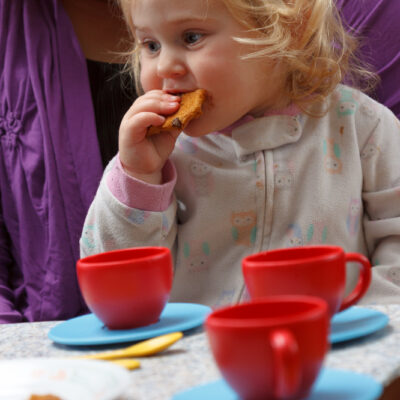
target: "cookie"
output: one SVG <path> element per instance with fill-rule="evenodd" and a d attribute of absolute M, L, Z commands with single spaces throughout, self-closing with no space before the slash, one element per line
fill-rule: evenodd
<path fill-rule="evenodd" d="M 150 126 L 148 129 L 147 136 L 152 135 L 160 133 L 164 131 L 182 131 L 188 124 L 191 120 L 199 117 L 202 113 L 202 106 L 206 98 L 206 91 L 203 89 L 198 89 L 192 92 L 182 93 L 181 98 L 180 106 L 177 112 L 171 115 L 169 115 L 161 126 Z"/>

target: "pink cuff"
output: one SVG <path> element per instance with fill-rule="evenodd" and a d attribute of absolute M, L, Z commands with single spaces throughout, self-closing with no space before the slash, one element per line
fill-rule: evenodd
<path fill-rule="evenodd" d="M 175 186 L 177 175 L 175 168 L 172 162 L 168 160 L 163 168 L 162 174 L 163 183 L 159 185 L 150 184 L 131 177 L 125 172 L 120 161 L 119 156 L 116 156 L 116 162 L 106 178 L 107 185 L 113 195 L 122 203 L 129 207 L 149 211 L 165 211 L 171 203 L 173 192 Z"/>

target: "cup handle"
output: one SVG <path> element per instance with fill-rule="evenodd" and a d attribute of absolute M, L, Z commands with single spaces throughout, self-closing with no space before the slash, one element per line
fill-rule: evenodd
<path fill-rule="evenodd" d="M 341 311 L 355 304 L 365 293 L 369 287 L 371 280 L 372 273 L 371 270 L 371 265 L 367 257 L 359 253 L 346 253 L 345 257 L 346 259 L 346 263 L 352 261 L 357 262 L 361 266 L 358 281 L 352 292 L 345 297 L 339 309 Z"/>
<path fill-rule="evenodd" d="M 286 398 L 293 397 L 297 392 L 299 388 L 301 379 L 301 372 L 299 350 L 296 339 L 290 331 L 283 329 L 277 329 L 270 333 L 270 339 L 273 355 L 273 368 L 274 372 L 273 389 L 276 398 Z"/>

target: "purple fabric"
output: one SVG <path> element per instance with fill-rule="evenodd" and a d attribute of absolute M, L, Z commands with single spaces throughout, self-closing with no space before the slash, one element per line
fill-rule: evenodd
<path fill-rule="evenodd" d="M 367 62 L 373 66 L 381 78 L 381 84 L 377 87 L 375 92 L 372 96 L 388 107 L 400 118 L 400 4 L 400 0 L 336 0 L 336 3 L 346 25 L 352 27 L 362 40 L 361 53 Z"/>
<path fill-rule="evenodd" d="M 70 22 L 57 0 L 0 0 L 0 224 L 0 322 L 13 322 L 66 319 L 88 311 L 82 299 L 76 279 L 75 264 L 79 256 L 79 239 L 86 213 L 97 188 L 102 172 L 102 168 L 85 59 L 82 53 Z"/>

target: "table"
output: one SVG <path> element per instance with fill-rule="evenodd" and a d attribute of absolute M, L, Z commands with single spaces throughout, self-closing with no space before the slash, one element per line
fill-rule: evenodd
<path fill-rule="evenodd" d="M 206 335 L 201 328 L 185 332 L 184 338 L 177 342 L 169 349 L 158 355 L 141 359 L 141 368 L 130 372 L 132 378 L 130 388 L 122 400 L 164 400 L 169 399 L 177 392 L 197 385 L 218 379 L 220 376 L 209 349 Z M 389 325 L 380 331 L 360 339 L 335 345 L 328 354 L 325 361 L 325 367 L 346 369 L 361 373 L 369 374 L 384 385 L 385 391 L 381 400 L 400 399 L 400 305 L 370 306 L 389 315 L 390 321 Z M 126 346 L 122 345 L 87 347 L 73 347 L 56 344 L 46 337 L 50 328 L 54 326 L 59 322 L 57 321 L 0 325 L 0 359 L 7 359 L 37 357 L 65 357 Z"/>

